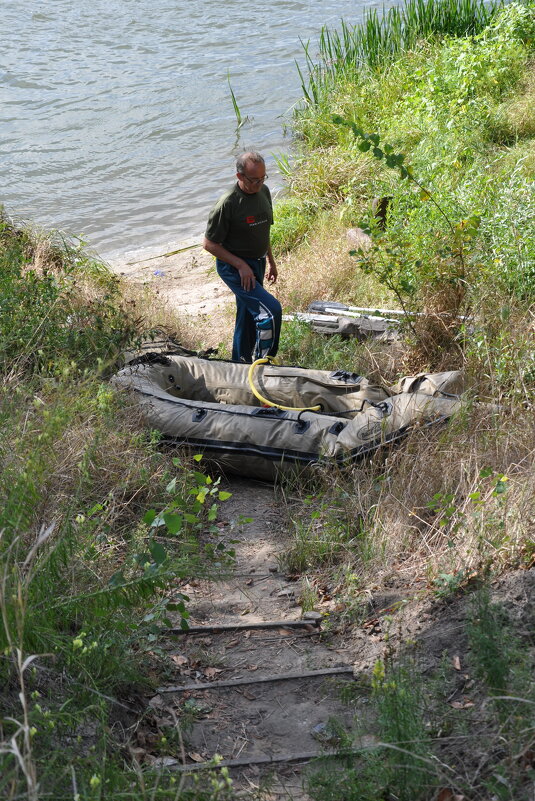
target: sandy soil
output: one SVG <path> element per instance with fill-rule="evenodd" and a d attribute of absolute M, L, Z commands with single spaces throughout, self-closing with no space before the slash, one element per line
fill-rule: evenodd
<path fill-rule="evenodd" d="M 169 255 L 148 251 L 134 251 L 126 253 L 121 257 L 108 262 L 113 271 L 127 280 L 148 285 L 156 292 L 167 299 L 176 311 L 192 316 L 208 314 L 222 308 L 233 302 L 233 295 L 216 274 L 214 258 L 199 245 L 199 239 L 192 238 L 169 246 Z"/>

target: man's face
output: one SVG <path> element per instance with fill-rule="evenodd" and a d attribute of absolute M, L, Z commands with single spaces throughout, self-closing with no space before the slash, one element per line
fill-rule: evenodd
<path fill-rule="evenodd" d="M 267 176 L 264 164 L 249 161 L 245 163 L 244 172 L 237 174 L 238 183 L 241 189 L 247 194 L 254 194 L 259 192 Z"/>

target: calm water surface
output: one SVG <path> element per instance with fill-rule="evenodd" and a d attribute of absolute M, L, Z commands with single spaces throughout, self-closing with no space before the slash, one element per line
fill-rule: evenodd
<path fill-rule="evenodd" d="M 266 154 L 272 190 L 282 185 L 270 154 L 288 152 L 290 145 L 283 128 L 300 96 L 300 83 L 293 60 L 303 61 L 300 39 L 310 40 L 313 54 L 322 24 L 336 25 L 341 18 L 358 23 L 366 6 L 380 3 L 338 0 L 258 0 L 252 5 L 239 0 L 121 0 L 3 0 L 0 36 L 0 94 L 4 116 L 0 133 L 0 199 L 12 213 L 82 236 L 105 257 L 143 248 L 158 249 L 202 231 L 209 207 L 232 180 L 234 154 L 252 145 Z M 238 134 L 227 81 L 228 73 L 243 116 L 252 118 Z"/>

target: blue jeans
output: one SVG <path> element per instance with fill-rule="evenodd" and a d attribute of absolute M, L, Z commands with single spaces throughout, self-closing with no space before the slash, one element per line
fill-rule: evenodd
<path fill-rule="evenodd" d="M 217 258 L 216 265 L 218 275 L 236 296 L 236 316 L 232 352 L 232 361 L 251 363 L 253 354 L 255 359 L 276 355 L 278 348 L 282 317 L 282 309 L 278 300 L 263 288 L 266 261 L 265 257 L 258 259 L 243 259 L 253 270 L 256 281 L 254 289 L 247 291 L 242 288 L 240 276 L 237 269 Z"/>

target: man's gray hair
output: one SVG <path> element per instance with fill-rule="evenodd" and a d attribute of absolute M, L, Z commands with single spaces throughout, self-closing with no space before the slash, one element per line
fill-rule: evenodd
<path fill-rule="evenodd" d="M 246 151 L 238 156 L 236 163 L 236 172 L 243 174 L 245 170 L 247 162 L 251 162 L 257 164 L 261 164 L 265 165 L 265 161 L 262 155 L 256 151 Z"/>

